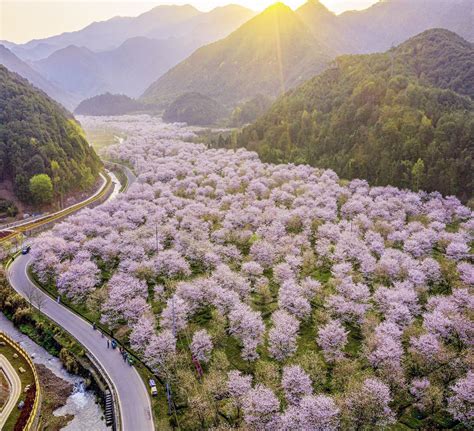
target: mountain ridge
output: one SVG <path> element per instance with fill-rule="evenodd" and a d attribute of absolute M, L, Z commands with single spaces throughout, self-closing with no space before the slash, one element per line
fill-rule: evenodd
<path fill-rule="evenodd" d="M 54 192 L 57 197 L 75 190 L 91 188 L 97 178 L 102 165 L 100 160 L 86 140 L 83 131 L 72 115 L 56 102 L 51 99 L 42 91 L 34 87 L 24 78 L 0 65 L 0 180 L 4 183 L 12 184 L 15 195 L 24 202 L 31 202 L 33 198 L 28 184 L 32 177 L 39 174 L 47 174 L 54 185 Z"/>
<path fill-rule="evenodd" d="M 196 92 L 206 95 L 227 106 L 233 106 L 260 93 L 272 96 L 279 94 L 317 71 L 329 60 L 329 56 L 318 43 L 293 10 L 278 2 L 244 24 L 224 39 L 202 47 L 185 60 L 173 68 L 151 85 L 141 96 L 142 100 L 165 105 L 185 93 Z"/>
<path fill-rule="evenodd" d="M 267 112 L 250 126 L 244 129 L 238 140 L 239 144 L 259 153 L 263 160 L 276 163 L 290 162 L 305 163 L 320 167 L 333 169 L 343 178 L 364 178 L 374 185 L 388 185 L 437 191 L 447 195 L 456 194 L 466 201 L 471 197 L 473 188 L 472 172 L 474 168 L 472 145 L 472 131 L 474 127 L 474 76 L 473 71 L 474 45 L 445 29 L 433 29 L 422 33 L 386 53 L 345 56 L 338 57 L 329 69 L 279 98 Z M 413 47 L 417 47 L 419 55 L 408 54 Z"/>

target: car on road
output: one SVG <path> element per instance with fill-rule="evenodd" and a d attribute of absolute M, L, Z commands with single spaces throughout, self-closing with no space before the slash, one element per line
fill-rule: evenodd
<path fill-rule="evenodd" d="M 25 255 L 29 253 L 31 249 L 31 246 L 29 245 L 27 245 L 23 247 L 21 252 L 23 256 L 24 255 Z"/>
<path fill-rule="evenodd" d="M 150 391 L 152 396 L 154 396 L 158 395 L 158 393 L 155 381 L 153 379 L 149 379 Z"/>

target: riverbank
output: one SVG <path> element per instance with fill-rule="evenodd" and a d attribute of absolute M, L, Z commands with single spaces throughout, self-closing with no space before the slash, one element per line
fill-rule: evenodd
<path fill-rule="evenodd" d="M 40 376 L 44 390 L 42 410 L 42 426 L 50 430 L 81 431 L 85 430 L 104 431 L 108 430 L 103 419 L 103 413 L 100 407 L 96 402 L 96 398 L 93 392 L 84 390 L 84 380 L 80 377 L 72 375 L 65 370 L 60 360 L 50 354 L 43 348 L 35 343 L 27 336 L 22 333 L 0 312 L 0 330 L 6 333 L 13 338 L 26 350 L 41 371 Z"/>

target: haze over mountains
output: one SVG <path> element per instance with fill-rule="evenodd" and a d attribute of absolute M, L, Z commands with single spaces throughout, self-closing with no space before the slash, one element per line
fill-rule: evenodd
<path fill-rule="evenodd" d="M 0 44 L 0 64 L 4 65 L 7 69 L 16 73 L 27 79 L 32 84 L 36 87 L 42 90 L 55 100 L 61 103 L 66 107 L 70 109 L 79 102 L 78 98 L 68 93 L 64 90 L 48 81 L 44 76 L 34 69 L 27 63 L 19 58 L 4 46 Z"/>
<path fill-rule="evenodd" d="M 276 96 L 322 70 L 331 58 L 331 53 L 322 47 L 312 35 L 308 28 L 302 24 L 296 13 L 282 3 L 278 3 L 252 19 L 226 38 L 201 48 L 184 61 L 164 75 L 143 94 L 143 100 L 159 104 L 168 104 L 184 92 L 199 92 L 225 105 L 234 106 L 240 102 L 251 98 L 259 93 L 269 96 Z"/>
<path fill-rule="evenodd" d="M 252 28 L 251 20 L 256 13 L 237 5 L 229 5 L 204 13 L 191 6 L 159 6 L 137 17 L 116 17 L 106 21 L 94 23 L 80 30 L 26 43 L 20 46 L 4 41 L 0 61 L 12 70 L 21 74 L 71 110 L 75 108 L 81 100 L 107 92 L 137 97 L 144 93 L 143 99 L 165 106 L 181 95 L 190 92 L 197 92 L 230 106 L 252 98 L 257 94 L 274 97 L 319 72 L 336 55 L 347 53 L 366 53 L 383 51 L 429 28 L 440 27 L 452 30 L 469 41 L 474 41 L 473 0 L 388 0 L 382 1 L 363 11 L 346 12 L 337 16 L 316 0 L 310 0 L 294 12 L 282 5 L 278 7 L 283 18 L 269 23 L 268 31 Z M 272 35 L 270 27 L 277 22 L 282 24 Z M 256 19 L 263 23 L 269 16 L 264 12 Z M 283 42 L 281 46 L 270 46 L 277 42 L 276 33 Z M 16 58 L 7 52 L 7 47 Z"/>
<path fill-rule="evenodd" d="M 141 94 L 149 84 L 200 46 L 225 36 L 254 15 L 254 11 L 235 5 L 231 5 L 215 9 L 206 13 L 201 12 L 191 6 L 159 6 L 137 17 L 118 17 L 102 22 L 94 23 L 77 32 L 66 33 L 41 40 L 34 40 L 22 45 L 4 42 L 3 52 L 7 48 L 20 59 L 42 75 L 50 83 L 68 93 L 67 97 L 48 91 L 46 84 L 41 88 L 72 110 L 84 98 L 106 92 L 121 93 L 135 97 Z M 11 68 L 21 74 L 21 69 Z"/>

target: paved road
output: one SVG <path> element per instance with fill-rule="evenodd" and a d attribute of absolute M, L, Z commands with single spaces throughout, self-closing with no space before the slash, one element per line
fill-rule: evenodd
<path fill-rule="evenodd" d="M 116 390 L 120 407 L 123 431 L 146 431 L 154 429 L 148 390 L 135 368 L 128 365 L 124 362 L 120 353 L 107 347 L 106 338 L 103 338 L 98 330 L 93 330 L 90 324 L 51 298 L 32 283 L 27 275 L 27 268 L 32 259 L 30 255 L 19 255 L 11 265 L 8 271 L 9 280 L 14 289 L 23 296 L 27 296 L 29 289 L 36 289 L 43 300 L 41 311 L 70 333 L 90 352 L 106 371 Z"/>
<path fill-rule="evenodd" d="M 2 429 L 5 424 L 11 413 L 15 407 L 20 396 L 22 387 L 21 383 L 20 378 L 17 372 L 11 364 L 4 355 L 0 354 L 0 370 L 3 370 L 4 373 L 9 382 L 10 388 L 10 392 L 8 400 L 2 411 L 0 413 L 0 429 Z"/>
<path fill-rule="evenodd" d="M 123 171 L 127 178 L 127 184 L 123 191 L 124 192 L 126 192 L 131 185 L 135 182 L 137 178 L 133 171 L 126 166 L 118 163 L 108 161 L 107 164 L 114 165 L 116 166 Z"/>
<path fill-rule="evenodd" d="M 122 168 L 127 178 L 127 185 L 124 191 L 128 190 L 129 187 L 135 182 L 137 178 L 135 174 L 127 167 L 123 165 L 122 164 Z"/>
<path fill-rule="evenodd" d="M 94 357 L 101 365 L 108 375 L 114 386 L 117 394 L 120 407 L 122 427 L 124 431 L 148 431 L 154 430 L 150 401 L 147 388 L 136 370 L 125 363 L 118 351 L 107 347 L 107 338 L 103 338 L 98 330 L 93 330 L 90 324 L 72 312 L 62 305 L 57 303 L 37 287 L 28 277 L 27 269 L 32 259 L 30 255 L 19 255 L 8 269 L 8 277 L 13 288 L 24 297 L 28 297 L 28 293 L 34 288 L 43 300 L 41 311 L 75 337 Z M 136 181 L 136 176 L 126 167 L 125 172 L 129 180 L 129 185 Z"/>
<path fill-rule="evenodd" d="M 96 190 L 94 194 L 81 201 L 75 203 L 56 212 L 43 214 L 39 216 L 35 217 L 30 217 L 26 219 L 10 223 L 0 225 L 0 229 L 7 229 L 16 228 L 27 225 L 31 223 L 35 223 L 39 221 L 44 218 L 49 218 L 58 215 L 67 210 L 73 207 L 89 200 L 99 195 L 104 189 L 107 183 L 106 177 L 100 172 L 100 176 L 102 180 L 101 186 Z"/>

